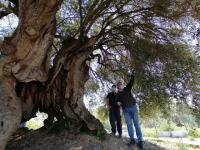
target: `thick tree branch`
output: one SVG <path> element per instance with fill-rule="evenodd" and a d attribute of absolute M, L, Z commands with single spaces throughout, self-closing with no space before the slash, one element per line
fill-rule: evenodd
<path fill-rule="evenodd" d="M 116 12 L 114 12 L 104 20 L 101 31 L 99 33 L 97 36 L 98 38 L 110 32 L 116 28 L 118 28 L 119 29 L 123 27 L 121 26 L 127 26 L 127 27 L 129 26 L 130 28 L 130 24 L 126 22 L 122 22 L 121 25 L 119 24 L 118 23 L 116 27 L 115 26 L 111 28 L 107 31 L 106 30 L 109 25 L 110 25 L 116 20 L 121 17 L 125 17 L 126 16 L 130 18 L 131 13 L 132 14 L 143 13 L 147 11 L 149 11 L 153 8 L 151 7 L 146 7 L 148 8 L 143 8 L 135 10 L 134 10 L 127 12 L 121 12 L 120 14 L 119 10 L 120 12 L 120 9 L 115 11 Z M 137 24 L 141 24 L 139 23 L 137 23 L 131 22 L 132 26 L 136 25 L 137 26 L 139 25 Z M 123 7 L 122 5 L 121 9 Z M 117 14 L 119 15 L 116 15 Z M 113 17 L 114 16 L 116 17 Z"/>
<path fill-rule="evenodd" d="M 10 14 L 11 12 L 12 14 L 12 12 L 4 10 L 2 11 L 0 11 L 0 19 Z"/>
<path fill-rule="evenodd" d="M 12 6 L 11 6 L 10 2 L 7 7 L 3 2 L 2 4 L 0 1 L 0 9 L 1 7 L 0 14 L 0 19 L 12 13 L 14 13 L 17 17 L 18 12 L 17 8 Z"/>
<path fill-rule="evenodd" d="M 80 28 L 79 26 L 80 30 L 79 28 L 80 32 L 80 36 L 79 34 L 80 37 L 80 40 L 83 41 L 84 36 L 84 32 L 83 21 L 83 17 L 82 4 L 82 0 L 79 0 L 79 8 L 80 22 Z"/>
<path fill-rule="evenodd" d="M 85 30 L 85 34 L 87 34 L 89 30 L 92 25 L 96 20 L 96 19 L 100 17 L 103 12 L 109 7 L 112 2 L 112 0 L 107 0 L 102 2 L 98 5 L 98 6 L 92 8 L 91 6 L 88 11 L 88 12 L 83 21 L 83 26 Z M 97 3 L 93 2 L 97 5 L 98 3 L 97 1 Z"/>
<path fill-rule="evenodd" d="M 17 7 L 18 7 L 19 3 L 19 1 L 17 0 L 7 0 L 12 3 Z"/>

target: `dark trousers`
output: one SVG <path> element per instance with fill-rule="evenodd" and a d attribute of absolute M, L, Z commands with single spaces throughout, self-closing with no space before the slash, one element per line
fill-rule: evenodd
<path fill-rule="evenodd" d="M 121 135 L 122 133 L 122 127 L 121 118 L 120 109 L 118 108 L 113 108 L 111 107 L 109 111 L 109 119 L 111 127 L 112 133 L 116 134 L 114 133 L 116 133 L 116 129 L 117 127 L 118 134 Z"/>

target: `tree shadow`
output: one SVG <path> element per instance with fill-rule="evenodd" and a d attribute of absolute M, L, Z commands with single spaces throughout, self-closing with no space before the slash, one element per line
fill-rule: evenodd
<path fill-rule="evenodd" d="M 139 150 L 138 146 L 136 145 L 131 147 L 126 144 L 129 142 L 129 138 L 125 137 L 121 138 L 115 137 L 116 136 L 107 135 L 105 140 L 100 140 L 96 137 L 86 133 L 77 133 L 79 134 L 72 133 L 66 130 L 61 131 L 63 132 L 54 133 L 50 132 L 47 130 L 41 129 L 33 131 L 22 130 L 20 129 L 14 134 L 12 138 L 9 142 L 6 147 L 6 150 L 43 150 L 44 148 L 50 150 L 95 150 L 108 150 L 112 149 L 121 150 Z M 148 141 L 144 141 L 144 150 L 166 150 L 166 148 L 161 147 L 161 146 L 154 143 L 152 143 Z"/>

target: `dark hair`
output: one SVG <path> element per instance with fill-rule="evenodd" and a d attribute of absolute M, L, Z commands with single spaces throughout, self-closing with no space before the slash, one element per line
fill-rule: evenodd
<path fill-rule="evenodd" d="M 116 85 L 113 85 L 111 86 L 116 88 Z"/>
<path fill-rule="evenodd" d="M 118 86 L 118 84 L 122 84 L 122 81 L 118 81 L 117 84 Z"/>

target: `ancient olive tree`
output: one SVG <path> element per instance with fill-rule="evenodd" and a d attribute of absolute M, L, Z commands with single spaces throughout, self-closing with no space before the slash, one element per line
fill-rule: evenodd
<path fill-rule="evenodd" d="M 187 1 L 181 1 L 163 0 L 159 1 L 153 0 L 146 1 L 140 0 L 70 0 L 10 0 L 1 2 L 1 9 L 0 16 L 1 18 L 13 12 L 18 17 L 19 22 L 17 27 L 11 37 L 5 37 L 0 47 L 1 51 L 0 68 L 0 149 L 4 149 L 6 143 L 11 135 L 16 129 L 21 121 L 27 120 L 33 116 L 38 109 L 49 114 L 49 118 L 45 121 L 46 125 L 52 123 L 55 117 L 68 123 L 78 130 L 89 130 L 95 132 L 104 128 L 99 121 L 91 115 L 85 107 L 83 102 L 84 88 L 86 82 L 89 78 L 90 62 L 93 59 L 98 58 L 98 63 L 105 67 L 98 73 L 104 77 L 105 68 L 115 71 L 123 71 L 122 64 L 126 64 L 129 68 L 133 67 L 137 70 L 145 70 L 146 54 L 150 56 L 155 56 L 153 60 L 160 59 L 166 60 L 162 53 L 162 49 L 166 53 L 171 50 L 167 58 L 171 63 L 170 57 L 174 55 L 173 50 L 176 50 L 177 40 L 172 38 L 171 33 L 171 26 L 177 29 L 178 23 L 175 21 L 187 15 L 193 15 L 184 10 L 189 12 L 194 4 Z M 142 48 L 143 44 L 153 47 L 148 50 L 146 46 Z M 183 58 L 191 59 L 194 63 L 193 57 L 185 57 L 185 54 Z M 99 51 L 99 54 L 94 53 L 95 49 Z M 129 59 L 123 59 L 125 57 Z"/>

